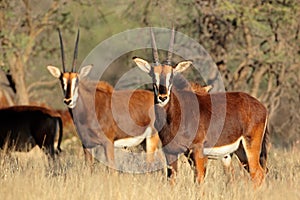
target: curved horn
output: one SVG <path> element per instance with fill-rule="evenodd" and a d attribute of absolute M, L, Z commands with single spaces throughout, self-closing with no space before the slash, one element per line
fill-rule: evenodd
<path fill-rule="evenodd" d="M 79 38 L 80 32 L 78 28 L 77 36 L 75 44 L 74 54 L 72 68 L 72 72 L 75 72 L 76 62 L 77 61 L 78 49 Z"/>
<path fill-rule="evenodd" d="M 59 28 L 57 30 L 59 34 L 60 43 L 61 51 L 62 62 L 63 72 L 67 71 L 65 69 L 65 61 L 64 50 L 62 38 L 61 32 Z"/>
<path fill-rule="evenodd" d="M 155 39 L 154 34 L 152 28 L 153 27 L 150 27 L 151 39 L 152 48 L 153 60 L 154 58 L 155 65 L 159 65 L 159 61 L 158 52 Z"/>
<path fill-rule="evenodd" d="M 167 57 L 167 64 L 170 65 L 171 65 L 172 54 L 174 45 L 175 35 L 175 30 L 174 25 L 172 29 L 172 33 L 171 35 L 169 47 Z"/>

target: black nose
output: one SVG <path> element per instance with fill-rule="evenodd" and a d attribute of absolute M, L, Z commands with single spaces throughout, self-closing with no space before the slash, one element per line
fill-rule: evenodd
<path fill-rule="evenodd" d="M 67 105 L 69 105 L 70 104 L 72 100 L 70 99 L 64 99 L 64 103 Z"/>
<path fill-rule="evenodd" d="M 163 103 L 167 98 L 167 96 L 159 96 L 159 98 Z"/>

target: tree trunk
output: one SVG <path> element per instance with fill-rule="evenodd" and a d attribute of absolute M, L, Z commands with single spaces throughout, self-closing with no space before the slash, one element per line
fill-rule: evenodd
<path fill-rule="evenodd" d="M 16 94 L 16 98 L 15 100 L 17 105 L 28 105 L 29 103 L 29 98 L 26 87 L 25 78 L 24 68 L 23 63 L 20 56 L 16 51 L 11 57 L 10 62 L 10 67 L 12 78 L 15 83 Z"/>

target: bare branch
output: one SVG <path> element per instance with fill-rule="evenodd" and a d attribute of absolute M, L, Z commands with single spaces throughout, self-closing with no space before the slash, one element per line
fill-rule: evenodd
<path fill-rule="evenodd" d="M 36 37 L 43 32 L 46 27 L 47 26 L 36 25 L 32 25 L 30 28 L 29 36 L 29 40 L 27 44 L 26 48 L 23 54 L 23 62 L 26 64 L 32 52 L 33 47 L 35 43 Z M 50 8 L 45 14 L 41 20 L 43 24 L 48 24 L 49 19 L 51 15 L 53 15 L 57 10 L 59 6 L 59 3 L 55 1 L 54 0 Z"/>
<path fill-rule="evenodd" d="M 58 81 L 56 78 L 55 80 L 49 81 L 38 81 L 31 84 L 27 87 L 27 91 L 29 94 L 33 92 L 33 91 L 38 89 L 39 88 L 51 88 L 56 87 L 56 86 L 58 82 Z"/>
<path fill-rule="evenodd" d="M 257 97 L 258 97 L 258 93 L 260 86 L 261 82 L 263 79 L 263 77 L 266 72 L 268 68 L 267 66 L 260 66 L 258 70 L 253 75 L 253 83 L 251 93 L 252 96 Z"/>

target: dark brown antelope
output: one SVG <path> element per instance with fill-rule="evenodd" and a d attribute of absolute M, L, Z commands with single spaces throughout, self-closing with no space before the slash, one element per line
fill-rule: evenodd
<path fill-rule="evenodd" d="M 173 183 L 177 170 L 177 156 L 182 153 L 190 155 L 195 167 L 195 179 L 199 182 L 203 181 L 205 175 L 207 159 L 211 157 L 219 157 L 225 160 L 230 154 L 235 153 L 245 168 L 250 174 L 251 178 L 256 186 L 260 185 L 264 179 L 266 171 L 266 167 L 268 140 L 267 122 L 268 116 L 266 108 L 256 99 L 249 95 L 241 92 L 233 92 L 217 93 L 202 95 L 189 91 L 179 91 L 172 87 L 174 77 L 188 68 L 193 63 L 190 61 L 185 61 L 179 62 L 176 66 L 172 66 L 171 61 L 175 32 L 173 29 L 166 63 L 161 64 L 158 57 L 158 53 L 152 29 L 151 30 L 151 37 L 154 61 L 154 66 L 152 66 L 146 61 L 140 58 L 134 57 L 134 61 L 140 69 L 146 72 L 152 77 L 153 85 L 155 108 L 155 127 L 158 131 L 162 143 L 162 147 L 165 154 L 168 166 L 168 176 Z"/>
<path fill-rule="evenodd" d="M 60 145 L 61 141 L 63 132 L 62 121 L 59 114 L 52 110 L 43 107 L 35 106 L 15 106 L 11 107 L 5 108 L 0 109 L 0 147 L 9 150 L 24 151 L 28 151 L 32 149 L 37 144 L 40 148 L 44 148 L 45 153 L 49 155 L 54 159 L 55 152 L 54 145 L 57 134 L 59 128 L 59 134 L 58 139 L 57 150 L 61 152 Z"/>
<path fill-rule="evenodd" d="M 149 113 L 153 104 L 153 93 L 145 90 L 139 90 L 131 91 L 127 90 L 121 91 L 114 91 L 111 85 L 102 81 L 98 82 L 85 80 L 93 65 L 88 65 L 81 68 L 79 72 L 75 71 L 79 36 L 78 30 L 74 53 L 72 71 L 66 71 L 62 38 L 59 30 L 63 72 L 61 72 L 58 67 L 50 66 L 46 67 L 52 75 L 60 80 L 64 95 L 64 102 L 68 107 L 73 120 L 82 143 L 86 159 L 92 161 L 93 157 L 89 151 L 99 145 L 104 148 L 104 153 L 109 165 L 114 166 L 114 147 L 127 147 L 139 145 L 146 137 L 147 145 L 146 143 L 147 152 L 151 153 L 155 151 L 159 140 L 158 136 L 151 122 L 151 117 L 154 117 L 154 113 Z"/>

